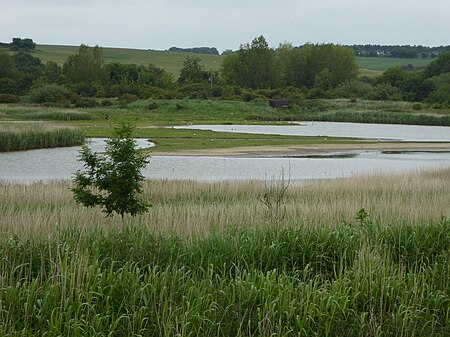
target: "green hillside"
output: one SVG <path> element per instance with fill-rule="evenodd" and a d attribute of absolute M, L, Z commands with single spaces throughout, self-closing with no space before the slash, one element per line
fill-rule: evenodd
<path fill-rule="evenodd" d="M 379 71 L 383 71 L 390 67 L 399 66 L 404 66 L 410 64 L 416 67 L 425 67 L 430 63 L 432 59 L 414 59 L 402 58 L 380 57 L 357 57 L 356 60 L 358 65 L 363 69 Z"/>
<path fill-rule="evenodd" d="M 145 65 L 152 64 L 165 70 L 177 77 L 185 59 L 189 56 L 198 56 L 202 61 L 206 69 L 219 70 L 221 64 L 225 56 L 220 56 L 188 53 L 137 49 L 113 48 L 103 47 L 104 58 L 106 62 L 112 62 L 131 63 L 141 65 Z M 377 57 L 356 57 L 356 61 L 361 69 L 361 75 L 365 75 L 370 77 L 374 77 L 380 74 L 389 67 L 406 65 L 411 64 L 415 67 L 424 67 L 430 63 L 432 59 L 411 59 L 399 58 Z M 43 45 L 37 45 L 34 55 L 40 58 L 43 62 L 54 61 L 61 65 L 65 62 L 68 56 L 75 54 L 79 46 Z"/>
<path fill-rule="evenodd" d="M 179 52 L 160 51 L 152 50 L 129 49 L 121 48 L 107 48 L 103 47 L 103 55 L 106 62 L 114 62 L 129 63 L 141 65 L 146 65 L 151 64 L 164 69 L 178 77 L 179 72 L 183 65 L 183 61 L 189 56 L 198 56 L 202 61 L 206 69 L 218 70 L 223 60 L 223 56 L 208 55 Z M 38 45 L 35 52 L 35 56 L 39 57 L 43 62 L 54 61 L 61 65 L 64 63 L 68 56 L 74 54 L 78 50 L 78 46 Z"/>

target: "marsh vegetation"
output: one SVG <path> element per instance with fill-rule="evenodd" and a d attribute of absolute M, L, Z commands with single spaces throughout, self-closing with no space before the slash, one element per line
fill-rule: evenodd
<path fill-rule="evenodd" d="M 142 335 L 262 336 L 279 335 L 322 336 L 345 335 L 448 336 L 450 288 L 449 259 L 450 227 L 448 209 L 450 194 L 449 169 L 402 175 L 378 175 L 292 185 L 287 188 L 283 197 L 283 216 L 276 225 L 269 208 L 260 200 L 267 191 L 267 184 L 255 181 L 242 183 L 226 182 L 210 184 L 187 181 L 147 181 L 144 186 L 144 195 L 154 206 L 150 212 L 133 218 L 127 218 L 124 226 L 119 218 L 105 219 L 100 210 L 79 207 L 73 199 L 68 182 L 40 183 L 29 185 L 0 184 L 1 230 L 0 332 L 11 335 L 101 335 L 107 333 L 117 336 Z"/>
<path fill-rule="evenodd" d="M 34 149 L 61 147 L 81 145 L 85 139 L 85 133 L 80 129 L 73 127 L 47 123 L 7 122 L 0 122 L 0 152 L 19 151 Z"/>

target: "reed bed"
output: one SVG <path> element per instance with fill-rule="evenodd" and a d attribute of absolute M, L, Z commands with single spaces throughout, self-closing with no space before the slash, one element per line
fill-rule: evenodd
<path fill-rule="evenodd" d="M 287 182 L 225 182 L 208 184 L 189 181 L 147 181 L 144 197 L 153 202 L 153 208 L 145 215 L 122 223 L 119 217 L 105 219 L 99 210 L 81 208 L 74 203 L 69 182 L 38 183 L 30 185 L 0 184 L 0 257 L 0 335 L 19 336 L 322 336 L 448 336 L 450 332 L 450 225 L 450 169 L 397 175 L 376 175 L 288 186 L 282 198 L 281 216 L 275 220 L 263 200 Z M 368 212 L 357 212 L 363 207 Z"/>
<path fill-rule="evenodd" d="M 283 199 L 279 226 L 310 227 L 331 227 L 344 222 L 352 223 L 359 209 L 364 208 L 375 222 L 384 225 L 399 223 L 424 224 L 437 219 L 450 216 L 450 169 L 443 169 L 438 171 L 409 173 L 400 175 L 392 174 L 374 174 L 335 180 L 292 184 L 288 188 Z M 187 237 L 206 234 L 213 230 L 222 230 L 230 226 L 257 227 L 272 225 L 273 219 L 269 209 L 261 201 L 267 190 L 266 183 L 258 181 L 205 183 L 190 181 L 177 181 L 157 180 L 145 182 L 143 198 L 154 205 L 149 212 L 135 218 L 130 217 L 125 220 L 129 225 L 138 224 L 156 232 L 174 233 Z M 30 185 L 10 184 L 0 184 L 0 229 L 6 233 L 15 233 L 19 235 L 46 236 L 50 235 L 56 226 L 81 228 L 112 227 L 122 227 L 121 217 L 105 218 L 103 213 L 97 208 L 86 208 L 76 204 L 70 190 L 71 182 L 34 183 Z"/>
<path fill-rule="evenodd" d="M 38 122 L 33 123 L 25 122 L 2 122 L 0 125 L 0 152 L 19 151 L 35 149 L 61 147 L 81 145 L 85 139 L 85 134 L 82 130 L 71 127 Z"/>

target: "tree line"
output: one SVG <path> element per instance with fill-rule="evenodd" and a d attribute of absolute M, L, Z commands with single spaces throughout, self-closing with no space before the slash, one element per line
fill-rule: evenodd
<path fill-rule="evenodd" d="M 450 52 L 443 52 L 423 70 L 419 71 L 397 67 L 391 68 L 375 79 L 360 77 L 354 50 L 344 46 L 329 44 L 307 44 L 298 49 L 287 42 L 275 48 L 269 47 L 264 37 L 260 35 L 248 43 L 242 44 L 238 50 L 225 56 L 220 71 L 207 70 L 198 56 L 187 56 L 178 78 L 151 64 L 147 66 L 114 62 L 106 64 L 103 60 L 102 48 L 98 46 L 92 47 L 81 45 L 76 53 L 70 56 L 62 66 L 50 61 L 45 64 L 27 52 L 19 51 L 11 55 L 0 51 L 0 102 L 15 102 L 20 101 L 49 104 L 62 104 L 83 107 L 99 104 L 97 98 L 116 98 L 125 105 L 140 98 L 154 98 L 159 99 L 188 98 L 199 99 L 214 98 L 249 101 L 257 99 L 278 98 L 288 99 L 294 104 L 303 104 L 307 98 L 359 98 L 375 100 L 402 100 L 450 105 Z"/>
<path fill-rule="evenodd" d="M 442 53 L 450 50 L 450 46 L 443 46 L 431 47 L 419 45 L 418 46 L 404 45 L 377 45 L 366 44 L 364 45 L 349 45 L 345 46 L 354 50 L 357 56 L 366 57 L 376 57 L 380 56 L 384 57 L 403 58 L 433 58 L 438 56 Z"/>
<path fill-rule="evenodd" d="M 215 55 L 219 55 L 219 51 L 214 47 L 204 47 L 184 48 L 176 47 L 172 47 L 168 49 L 168 51 L 175 52 L 182 52 L 198 54 Z"/>

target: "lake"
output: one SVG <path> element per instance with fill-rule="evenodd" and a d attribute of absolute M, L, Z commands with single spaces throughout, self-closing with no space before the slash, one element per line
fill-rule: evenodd
<path fill-rule="evenodd" d="M 221 132 L 247 133 L 256 134 L 270 134 L 300 136 L 314 136 L 345 137 L 371 139 L 389 140 L 419 142 L 450 142 L 450 127 L 429 126 L 407 125 L 379 124 L 357 123 L 317 122 L 297 122 L 290 125 L 275 126 L 277 125 L 201 125 L 179 126 L 174 128 L 187 129 L 209 130 Z"/>
<path fill-rule="evenodd" d="M 404 171 L 450 167 L 450 152 L 400 152 L 358 151 L 334 156 L 315 157 L 311 156 L 290 158 L 278 157 L 257 157 L 253 158 L 231 157 L 215 157 L 153 156 L 148 167 L 142 171 L 147 179 L 190 179 L 202 181 L 265 179 L 279 178 L 283 174 L 293 180 L 330 179 L 350 176 L 356 174 L 379 172 L 404 172 Z M 31 182 L 43 180 L 71 179 L 75 171 L 82 168 L 82 163 L 77 160 L 80 147 L 45 149 L 20 152 L 0 153 L 0 182 Z M 316 129 L 321 135 L 345 137 L 363 134 L 368 138 L 393 139 L 416 141 L 450 141 L 450 128 L 406 126 L 402 125 L 390 126 L 373 124 L 369 125 L 365 124 L 349 125 L 350 129 L 338 131 L 342 124 L 353 124 L 351 123 L 314 123 L 310 126 L 316 128 L 320 125 L 321 129 Z M 206 128 L 225 131 L 282 134 L 304 132 L 308 127 L 303 125 L 291 126 L 233 126 L 189 126 L 188 128 Z M 88 145 L 95 151 L 103 151 L 104 140 L 95 139 Z M 139 147 L 149 147 L 154 145 L 143 139 L 139 139 Z M 348 135 L 349 130 L 358 126 L 363 130 Z M 322 133 L 325 125 L 330 133 Z M 335 133 L 331 131 L 334 127 Z M 411 134 L 406 133 L 407 129 Z"/>

